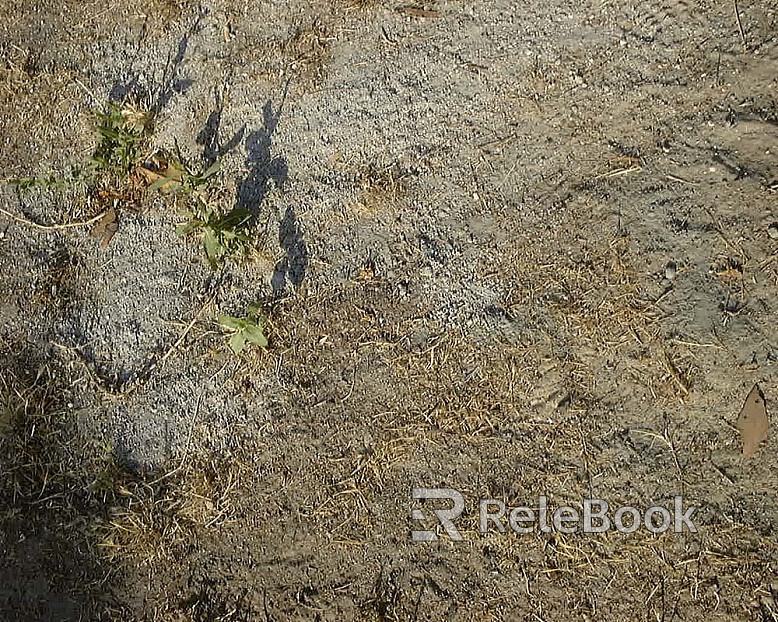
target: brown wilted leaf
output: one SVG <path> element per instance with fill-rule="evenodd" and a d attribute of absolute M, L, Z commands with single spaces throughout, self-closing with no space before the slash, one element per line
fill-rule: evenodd
<path fill-rule="evenodd" d="M 138 167 L 137 171 L 147 187 L 165 192 L 169 192 L 177 189 L 181 187 L 184 176 L 183 170 L 179 167 L 173 165 L 169 165 L 164 169 L 157 171 L 152 170 L 144 166 Z"/>
<path fill-rule="evenodd" d="M 737 426 L 740 432 L 743 443 L 743 455 L 747 458 L 751 457 L 757 452 L 759 444 L 767 437 L 768 429 L 768 420 L 764 395 L 758 385 L 754 385 L 747 397 L 737 420 Z"/>
<path fill-rule="evenodd" d="M 409 16 L 423 18 L 435 18 L 440 17 L 439 11 L 426 9 L 420 7 L 414 6 L 403 6 L 405 7 L 400 7 L 396 10 L 399 12 Z"/>
<path fill-rule="evenodd" d="M 147 158 L 135 171 L 136 177 L 140 180 L 141 184 L 152 190 L 159 190 L 165 193 L 180 189 L 186 176 L 185 168 L 182 163 L 162 150 L 158 150 Z"/>
<path fill-rule="evenodd" d="M 118 230 L 118 226 L 117 217 L 115 209 L 112 206 L 100 219 L 92 230 L 91 235 L 99 239 L 103 247 L 107 246 L 110 242 L 114 235 Z"/>

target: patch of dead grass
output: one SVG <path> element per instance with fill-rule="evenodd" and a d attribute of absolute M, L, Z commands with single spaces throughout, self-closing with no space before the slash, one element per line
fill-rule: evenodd
<path fill-rule="evenodd" d="M 326 75 L 327 66 L 330 60 L 330 46 L 333 36 L 328 26 L 321 19 L 315 19 L 309 23 L 297 26 L 294 32 L 284 43 L 282 47 L 283 54 L 289 70 L 300 79 L 303 84 L 315 85 L 320 83 Z"/>
<path fill-rule="evenodd" d="M 240 489 L 251 481 L 248 467 L 236 458 L 187 457 L 178 467 L 165 473 L 138 473 L 117 460 L 112 450 L 95 439 L 81 438 L 72 415 L 66 412 L 60 398 L 61 384 L 52 378 L 48 367 L 42 366 L 31 382 L 8 369 L 0 378 L 0 448 L 4 456 L 0 468 L 0 496 L 9 510 L 44 504 L 47 512 L 70 517 L 73 511 L 84 513 L 77 522 L 87 526 L 78 536 L 93 541 L 98 551 L 113 561 L 150 561 L 169 560 L 193 541 L 198 529 L 220 528 L 232 519 Z M 72 533 L 73 523 L 59 525 L 63 533 Z"/>
<path fill-rule="evenodd" d="M 151 561 L 169 561 L 178 552 L 184 550 L 194 540 L 198 529 L 218 528 L 230 521 L 235 510 L 234 501 L 238 489 L 250 481 L 246 466 L 233 459 L 215 460 L 201 459 L 187 462 L 184 466 L 153 478 L 149 475 L 141 477 L 116 468 L 103 482 L 114 500 L 107 517 L 97 528 L 100 549 L 111 559 Z"/>

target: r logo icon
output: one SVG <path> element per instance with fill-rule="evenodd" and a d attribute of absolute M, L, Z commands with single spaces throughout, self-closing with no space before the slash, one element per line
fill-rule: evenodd
<path fill-rule="evenodd" d="M 449 509 L 431 509 L 452 541 L 462 541 L 462 537 L 452 521 L 460 516 L 464 510 L 464 497 L 457 491 L 450 488 L 413 488 L 413 500 L 442 499 L 449 499 L 453 501 L 453 506 Z M 437 532 L 430 530 L 412 530 L 411 535 L 413 542 L 429 542 L 438 540 Z M 425 520 L 426 516 L 421 509 L 415 508 L 412 512 L 412 520 Z"/>

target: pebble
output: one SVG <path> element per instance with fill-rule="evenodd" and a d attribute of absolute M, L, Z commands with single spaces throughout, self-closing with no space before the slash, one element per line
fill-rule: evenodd
<path fill-rule="evenodd" d="M 677 272 L 677 267 L 675 262 L 671 261 L 666 264 L 665 270 L 665 277 L 669 280 L 675 279 Z"/>
<path fill-rule="evenodd" d="M 767 231 L 770 238 L 774 239 L 778 239 L 778 223 L 773 223 L 768 226 L 768 227 Z"/>

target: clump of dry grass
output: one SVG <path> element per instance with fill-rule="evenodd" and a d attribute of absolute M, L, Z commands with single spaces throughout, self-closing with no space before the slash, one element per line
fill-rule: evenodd
<path fill-rule="evenodd" d="M 298 26 L 292 35 L 283 43 L 282 50 L 289 70 L 305 84 L 318 84 L 324 79 L 330 58 L 330 44 L 333 38 L 329 28 L 323 21 L 316 19 L 309 23 Z"/>
<path fill-rule="evenodd" d="M 98 487 L 109 492 L 113 500 L 106 519 L 100 522 L 96 529 L 99 539 L 98 546 L 110 559 L 151 561 L 170 560 L 176 553 L 186 549 L 196 536 L 197 529 L 222 526 L 231 519 L 234 509 L 234 495 L 240 481 L 247 482 L 245 466 L 233 459 L 190 461 L 158 477 L 136 475 L 114 467 L 104 475 Z"/>
<path fill-rule="evenodd" d="M 775 603 L 768 577 L 764 576 L 764 568 L 776 546 L 774 539 L 757 544 L 753 533 L 742 528 L 731 527 L 720 530 L 715 536 L 699 538 L 665 534 L 657 536 L 641 530 L 633 534 L 608 533 L 604 534 L 491 534 L 484 539 L 496 572 L 502 573 L 519 572 L 524 575 L 527 589 L 520 597 L 534 603 L 542 602 L 549 591 L 559 590 L 566 595 L 568 608 L 595 614 L 588 596 L 589 591 L 600 592 L 603 584 L 618 581 L 623 588 L 611 604 L 616 607 L 633 607 L 638 603 L 644 608 L 647 619 L 658 619 L 672 611 L 717 610 L 723 615 L 739 616 L 761 610 L 771 620 L 770 613 L 775 613 Z M 600 601 L 601 608 L 610 598 L 606 594 Z"/>
<path fill-rule="evenodd" d="M 24 593 L 31 576 L 44 576 L 52 587 L 83 603 L 85 616 L 100 608 L 96 598 L 109 576 L 98 562 L 89 532 L 89 524 L 99 511 L 100 501 L 88 491 L 94 474 L 101 469 L 106 456 L 98 444 L 81 439 L 77 433 L 74 417 L 62 400 L 63 387 L 58 374 L 45 364 L 39 366 L 27 359 L 20 358 L 15 362 L 4 355 L 0 360 L 0 470 L 0 534 L 8 547 L 4 577 L 11 580 L 10 594 L 16 594 L 5 605 L 11 608 L 39 607 L 42 595 Z M 40 553 L 19 558 L 19 543 L 28 537 Z"/>
<path fill-rule="evenodd" d="M 321 502 L 311 509 L 309 516 L 315 520 L 335 523 L 330 532 L 336 541 L 355 543 L 368 536 L 375 525 L 373 508 L 377 497 L 383 494 L 387 477 L 403 460 L 413 444 L 420 440 L 415 436 L 400 435 L 395 431 L 396 436 L 387 440 L 380 440 L 350 456 L 330 459 L 332 473 L 337 475 Z"/>
<path fill-rule="evenodd" d="M 168 559 L 191 542 L 196 530 L 222 526 L 232 518 L 237 488 L 248 483 L 247 467 L 235 458 L 187 458 L 176 468 L 163 474 L 138 472 L 119 461 L 109 447 L 80 435 L 72 418 L 61 403 L 58 386 L 48 367 L 42 367 L 31 384 L 11 371 L 0 377 L 0 447 L 4 458 L 0 466 L 0 495 L 9 511 L 30 504 L 45 504 L 46 508 L 72 520 L 73 513 L 80 514 L 88 528 L 77 536 L 96 545 L 96 549 L 112 560 L 151 560 Z M 58 526 L 67 533 L 72 529 L 71 523 Z"/>
<path fill-rule="evenodd" d="M 48 366 L 42 365 L 34 376 L 27 379 L 8 367 L 0 378 L 0 403 L 4 432 L 0 437 L 0 448 L 3 454 L 0 494 L 11 503 L 39 502 L 43 499 L 51 499 L 47 507 L 71 508 L 83 500 L 81 491 L 91 483 L 89 472 L 101 459 L 95 455 L 95 445 L 81 442 L 74 433 L 73 419 L 68 414 L 58 392 L 59 384 Z"/>
<path fill-rule="evenodd" d="M 81 257 L 74 252 L 63 247 L 56 251 L 46 271 L 35 285 L 32 304 L 42 307 L 51 309 L 56 308 L 65 309 L 76 300 L 76 283 L 83 269 Z"/>
<path fill-rule="evenodd" d="M 627 377 L 648 390 L 652 396 L 683 400 L 692 390 L 696 373 L 696 365 L 690 348 L 664 341 L 662 297 L 651 299 L 645 279 L 634 267 L 635 253 L 628 238 L 605 236 L 598 239 L 590 237 L 565 241 L 571 251 L 564 253 L 555 252 L 554 239 L 541 247 L 526 245 L 518 248 L 505 261 L 501 269 L 514 285 L 504 307 L 511 313 L 519 314 L 525 309 L 535 307 L 547 310 L 553 322 L 553 332 L 549 335 L 561 350 L 572 353 L 567 365 L 571 389 L 581 396 L 595 397 L 608 390 L 612 378 L 601 373 L 600 369 L 608 360 L 619 361 Z M 575 214 L 559 226 L 561 230 L 575 230 Z"/>
<path fill-rule="evenodd" d="M 354 183 L 360 191 L 353 203 L 358 210 L 373 214 L 380 208 L 385 208 L 395 204 L 405 189 L 408 175 L 400 167 L 396 162 L 385 166 L 381 166 L 375 163 L 371 162 L 357 170 L 354 175 Z"/>

